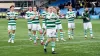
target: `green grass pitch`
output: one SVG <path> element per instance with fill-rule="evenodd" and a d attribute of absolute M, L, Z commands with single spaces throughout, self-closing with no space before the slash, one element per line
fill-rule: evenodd
<path fill-rule="evenodd" d="M 38 45 L 36 47 L 33 43 L 33 41 L 29 41 L 29 38 L 27 32 L 28 32 L 27 25 L 27 21 L 25 19 L 21 19 L 17 20 L 17 27 L 16 32 L 15 43 L 13 44 L 6 42 L 8 41 L 7 26 L 7 20 L 5 19 L 0 19 L 0 56 L 100 56 L 100 20 L 92 20 L 93 30 L 95 39 L 90 39 L 89 31 L 88 34 L 88 38 L 86 41 L 84 38 L 83 26 L 82 21 L 81 19 L 75 19 L 75 23 L 76 27 L 74 33 L 74 39 L 72 40 L 68 40 L 67 29 L 68 28 L 67 25 L 67 20 L 63 19 L 62 18 L 62 22 L 64 33 L 65 31 L 64 38 L 68 41 L 64 42 L 62 41 L 56 42 L 56 47 L 55 49 L 58 54 L 51 54 L 51 44 L 49 44 L 47 48 L 48 52 L 46 55 L 44 52 L 43 47 L 44 46 L 40 45 L 40 41 L 38 41 Z"/>

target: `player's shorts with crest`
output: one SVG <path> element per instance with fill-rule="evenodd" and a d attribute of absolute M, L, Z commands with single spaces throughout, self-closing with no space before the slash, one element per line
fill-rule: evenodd
<path fill-rule="evenodd" d="M 62 29 L 62 25 L 61 24 L 57 24 L 56 27 L 57 30 Z"/>
<path fill-rule="evenodd" d="M 28 24 L 28 29 L 32 29 L 32 24 Z"/>
<path fill-rule="evenodd" d="M 42 28 L 46 29 L 46 24 L 44 23 L 42 23 Z"/>
<path fill-rule="evenodd" d="M 91 22 L 86 22 L 88 23 L 83 23 L 84 30 L 85 29 L 92 28 L 92 26 Z"/>
<path fill-rule="evenodd" d="M 32 29 L 33 31 L 37 31 L 41 30 L 41 28 L 40 24 L 32 24 Z"/>
<path fill-rule="evenodd" d="M 68 23 L 68 28 L 75 28 L 75 23 Z"/>
<path fill-rule="evenodd" d="M 47 37 L 55 37 L 56 39 L 56 29 L 54 28 L 50 29 L 47 29 Z"/>
<path fill-rule="evenodd" d="M 8 30 L 16 30 L 16 25 L 8 25 Z"/>

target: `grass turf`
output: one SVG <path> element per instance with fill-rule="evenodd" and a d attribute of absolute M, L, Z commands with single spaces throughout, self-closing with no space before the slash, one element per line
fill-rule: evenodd
<path fill-rule="evenodd" d="M 48 52 L 46 55 L 43 50 L 43 46 L 41 44 L 40 46 L 40 41 L 38 41 L 38 45 L 36 47 L 33 43 L 33 41 L 29 41 L 29 38 L 27 32 L 28 32 L 27 25 L 27 21 L 25 19 L 21 19 L 17 20 L 17 27 L 16 32 L 15 43 L 13 44 L 6 42 L 8 41 L 7 26 L 7 20 L 5 19 L 0 19 L 0 56 L 100 56 L 100 34 L 99 36 L 100 32 L 100 20 L 92 20 L 93 27 L 93 31 L 94 33 L 95 39 L 90 39 L 89 32 L 88 30 L 88 38 L 86 41 L 84 38 L 83 26 L 82 21 L 81 19 L 76 19 L 75 22 L 76 27 L 74 33 L 74 40 L 68 40 L 67 29 L 68 28 L 67 25 L 67 20 L 63 19 L 62 18 L 62 22 L 64 33 L 65 31 L 64 38 L 68 41 L 64 42 L 62 41 L 56 42 L 56 47 L 55 49 L 58 54 L 53 55 L 52 53 L 51 55 L 51 44 L 49 44 L 47 48 Z"/>

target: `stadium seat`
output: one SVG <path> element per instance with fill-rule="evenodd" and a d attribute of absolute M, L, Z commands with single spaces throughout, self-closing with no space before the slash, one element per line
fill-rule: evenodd
<path fill-rule="evenodd" d="M 100 12 L 100 7 L 95 7 L 97 8 L 94 8 L 95 11 L 98 15 Z"/>
<path fill-rule="evenodd" d="M 94 10 L 96 13 L 97 14 L 99 14 L 100 12 L 100 8 L 99 7 L 95 7 Z M 82 12 L 84 12 L 84 8 L 81 8 L 78 10 L 80 15 L 82 15 Z M 90 10 L 92 9 L 90 8 L 89 8 Z"/>
<path fill-rule="evenodd" d="M 61 4 L 63 4 L 68 1 L 71 1 L 69 0 L 57 0 L 56 2 L 52 2 L 49 6 L 57 6 Z"/>
<path fill-rule="evenodd" d="M 68 9 L 65 8 L 60 10 L 60 14 L 66 14 L 68 10 Z"/>
<path fill-rule="evenodd" d="M 93 19 L 99 19 L 99 15 L 90 15 L 90 18 Z"/>

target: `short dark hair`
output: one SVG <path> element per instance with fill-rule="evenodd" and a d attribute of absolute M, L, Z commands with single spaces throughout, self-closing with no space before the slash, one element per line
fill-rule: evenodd
<path fill-rule="evenodd" d="M 43 6 L 47 9 L 48 9 L 48 6 Z"/>
<path fill-rule="evenodd" d="M 14 5 L 11 5 L 10 8 L 15 7 Z"/>

